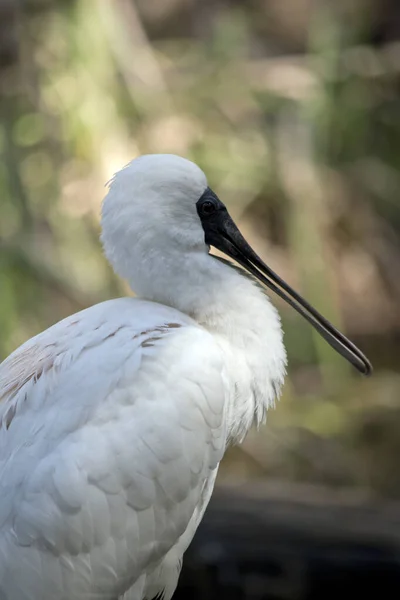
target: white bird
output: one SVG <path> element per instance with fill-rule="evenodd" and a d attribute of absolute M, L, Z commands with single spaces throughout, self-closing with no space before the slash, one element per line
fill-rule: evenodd
<path fill-rule="evenodd" d="M 205 174 L 191 161 L 172 155 L 146 155 L 134 160 L 112 178 L 102 209 L 102 237 L 105 253 L 117 273 L 127 280 L 139 298 L 122 298 L 103 302 L 64 319 L 22 345 L 0 365 L 0 600 L 135 600 L 152 599 L 158 594 L 170 600 L 177 584 L 183 555 L 193 537 L 211 496 L 220 462 L 228 445 L 241 442 L 253 423 L 262 423 L 266 411 L 278 398 L 287 366 L 279 317 L 256 278 L 273 289 L 299 310 L 341 354 L 366 375 L 372 370 L 369 362 L 360 351 L 272 272 L 248 246 L 215 193 L 208 186 Z M 209 254 L 210 245 L 219 249 L 249 271 Z"/>

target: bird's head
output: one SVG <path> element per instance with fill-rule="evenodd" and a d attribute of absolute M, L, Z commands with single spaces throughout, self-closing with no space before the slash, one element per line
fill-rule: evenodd
<path fill-rule="evenodd" d="M 207 188 L 207 179 L 202 170 L 191 161 L 174 155 L 162 154 L 142 155 L 133 160 L 113 177 L 103 205 L 103 239 L 106 252 L 112 252 L 111 260 L 117 251 L 122 249 L 122 240 L 129 241 L 129 263 L 132 258 L 132 242 L 137 246 L 144 246 L 147 250 L 159 248 L 167 254 L 172 246 L 179 246 L 182 252 L 193 248 L 206 250 L 203 230 L 196 209 L 196 203 Z M 117 265 L 114 260 L 113 265 L 120 270 L 121 264 Z"/>
<path fill-rule="evenodd" d="M 252 249 L 243 237 L 230 216 L 225 206 L 208 186 L 207 179 L 202 170 L 191 161 L 174 155 L 153 154 L 138 157 L 116 174 L 111 181 L 108 193 L 104 201 L 102 215 L 102 240 L 105 253 L 117 273 L 134 283 L 140 294 L 146 295 L 145 286 L 161 276 L 172 272 L 178 263 L 180 269 L 194 269 L 211 263 L 215 258 L 209 255 L 210 247 L 215 247 L 236 261 L 255 278 L 278 294 L 314 326 L 330 345 L 355 366 L 361 373 L 368 374 L 373 370 L 368 360 L 356 346 L 337 330 L 305 300 L 268 267 Z M 195 257 L 205 258 L 200 263 Z"/>

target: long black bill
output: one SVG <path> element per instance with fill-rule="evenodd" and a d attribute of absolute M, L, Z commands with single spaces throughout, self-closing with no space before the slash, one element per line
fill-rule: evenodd
<path fill-rule="evenodd" d="M 332 347 L 364 375 L 371 375 L 373 366 L 360 350 L 325 318 L 263 262 L 246 241 L 236 226 L 223 204 L 209 187 L 197 203 L 197 209 L 204 229 L 206 244 L 213 246 L 235 260 L 260 281 L 267 286 L 294 308 L 313 326 Z"/>

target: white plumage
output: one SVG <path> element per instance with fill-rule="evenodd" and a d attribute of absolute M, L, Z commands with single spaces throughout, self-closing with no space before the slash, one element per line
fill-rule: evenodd
<path fill-rule="evenodd" d="M 211 240 L 216 225 L 206 211 L 216 212 L 199 201 L 213 203 L 204 173 L 190 161 L 169 155 L 151 155 L 136 159 L 114 177 L 103 206 L 102 238 L 106 254 L 118 274 L 127 279 L 141 299 L 123 298 L 104 302 L 69 317 L 23 344 L 0 365 L 0 600 L 140 600 L 162 594 L 169 600 L 177 584 L 182 557 L 198 526 L 211 495 L 220 461 L 229 442 L 240 442 L 253 423 L 262 421 L 266 409 L 275 402 L 284 378 L 286 360 L 278 314 L 254 279 L 209 254 L 208 234 Z"/>

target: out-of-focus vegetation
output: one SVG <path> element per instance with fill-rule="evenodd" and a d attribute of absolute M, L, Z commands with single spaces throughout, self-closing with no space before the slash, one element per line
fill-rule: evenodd
<path fill-rule="evenodd" d="M 219 480 L 264 476 L 362 487 L 374 493 L 400 497 L 400 370 L 400 6 L 396 0 L 341 0 L 337 2 L 300 0 L 103 0 L 0 0 L 0 358 L 55 321 L 98 301 L 129 292 L 124 283 L 116 279 L 102 255 L 98 238 L 100 205 L 110 176 L 140 152 L 172 152 L 197 160 L 255 248 L 274 269 L 302 293 L 366 352 L 375 366 L 374 376 L 366 381 L 352 369 L 292 310 L 273 297 L 282 314 L 290 365 L 284 396 L 260 434 L 250 436 L 243 448 L 230 451 Z"/>

